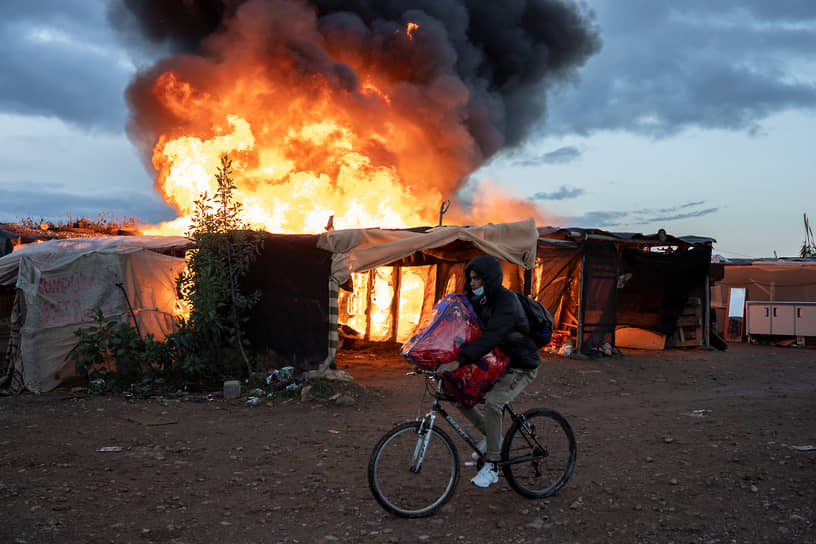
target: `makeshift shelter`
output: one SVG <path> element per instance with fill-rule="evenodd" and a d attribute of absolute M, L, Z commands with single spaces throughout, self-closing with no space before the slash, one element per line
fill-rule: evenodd
<path fill-rule="evenodd" d="M 625 326 L 672 336 L 690 299 L 700 299 L 699 307 L 708 308 L 709 263 L 712 239 L 611 233 L 594 229 L 537 229 L 532 220 L 518 222 L 465 227 L 447 226 L 406 229 L 354 229 L 330 231 L 320 235 L 285 235 L 264 233 L 264 248 L 241 285 L 248 290 L 261 290 L 262 300 L 251 313 L 246 330 L 255 359 L 271 367 L 292 364 L 301 370 L 326 369 L 333 361 L 340 338 L 379 341 L 404 342 L 413 335 L 441 297 L 465 289 L 465 264 L 477 255 L 490 254 L 503 261 L 505 287 L 530 294 L 545 304 L 556 317 L 556 328 L 573 339 L 574 346 L 587 354 L 606 343 L 615 347 L 617 333 Z M 176 296 L 174 279 L 185 264 L 182 258 L 161 254 L 181 250 L 190 244 L 187 238 L 126 236 L 61 240 L 29 245 L 0 259 L 0 285 L 17 293 L 11 317 L 12 329 L 6 365 L 0 368 L 0 386 L 10 391 L 48 391 L 75 373 L 65 356 L 76 342 L 74 330 L 90 323 L 94 308 L 102 308 L 105 316 L 136 320 L 143 334 L 150 332 L 159 338 L 172 329 Z M 708 342 L 701 334 L 692 339 L 699 344 Z"/>
<path fill-rule="evenodd" d="M 650 347 L 708 345 L 708 301 L 709 272 L 712 238 L 692 236 L 674 237 L 662 231 L 651 235 L 609 232 L 596 229 L 570 228 L 540 228 L 536 261 L 531 283 L 531 294 L 551 311 L 555 320 L 555 329 L 572 342 L 574 347 L 584 353 L 590 354 L 607 344 L 611 347 Z M 618 336 L 625 337 L 625 341 L 618 342 Z"/>
<path fill-rule="evenodd" d="M 439 299 L 452 292 L 461 292 L 465 286 L 464 267 L 475 256 L 490 253 L 503 261 L 505 286 L 516 291 L 530 293 L 554 313 L 557 328 L 586 354 L 606 343 L 616 346 L 616 335 L 625 330 L 651 331 L 662 338 L 660 349 L 668 345 L 706 345 L 709 268 L 712 238 L 674 237 L 661 232 L 653 235 L 611 233 L 595 229 L 536 229 L 532 220 L 515 223 L 465 227 L 451 226 L 404 229 L 353 229 L 332 231 L 319 235 L 266 235 L 263 252 L 249 274 L 245 287 L 260 289 L 265 296 L 250 320 L 249 335 L 253 350 L 274 365 L 292 364 L 303 369 L 324 368 L 332 362 L 339 340 L 403 342 L 412 336 Z M 691 328 L 684 314 L 691 300 L 697 302 Z M 682 338 L 677 335 L 678 330 L 687 332 Z"/>
<path fill-rule="evenodd" d="M 518 290 L 523 289 L 523 268 L 531 269 L 534 263 L 537 234 L 534 222 L 530 221 L 466 227 L 457 226 L 425 227 L 413 229 L 351 229 L 330 231 L 320 235 L 265 235 L 263 251 L 242 284 L 247 289 L 261 289 L 263 296 L 261 304 L 253 311 L 248 328 L 248 336 L 255 354 L 269 365 L 292 364 L 302 369 L 326 368 L 333 362 L 340 335 L 375 341 L 403 341 L 410 337 L 440 297 L 464 288 L 464 266 L 473 256 L 491 254 L 506 262 L 505 285 Z"/>
<path fill-rule="evenodd" d="M 77 342 L 73 331 L 92 324 L 95 311 L 99 308 L 105 317 L 133 321 L 143 335 L 150 333 L 161 339 L 175 325 L 176 299 L 175 279 L 185 265 L 185 259 L 167 253 L 182 253 L 191 241 L 182 237 L 138 236 L 105 236 L 57 240 L 23 246 L 0 259 L 0 284 L 7 294 L 13 288 L 15 295 L 9 316 L 0 315 L 11 322 L 6 361 L 0 368 L 0 389 L 11 394 L 27 389 L 33 392 L 49 391 L 75 375 L 74 364 L 67 360 L 68 353 Z"/>
<path fill-rule="evenodd" d="M 0 230 L 0 257 L 2 257 L 13 252 L 13 244 L 10 238 L 4 231 Z"/>
<path fill-rule="evenodd" d="M 780 325 L 772 329 L 754 328 L 754 334 L 765 334 L 812 337 L 816 335 L 816 259 L 789 258 L 785 259 L 740 259 L 714 263 L 712 267 L 718 270 L 722 278 L 711 290 L 711 305 L 716 315 L 717 330 L 725 336 L 730 320 L 732 331 L 728 336 L 734 341 L 739 341 L 752 332 L 746 322 L 750 319 L 749 310 L 755 310 L 754 326 L 767 319 L 769 327 L 774 321 Z M 745 303 L 732 304 L 732 294 L 735 290 L 741 291 L 739 295 Z M 734 306 L 729 313 L 729 306 Z"/>

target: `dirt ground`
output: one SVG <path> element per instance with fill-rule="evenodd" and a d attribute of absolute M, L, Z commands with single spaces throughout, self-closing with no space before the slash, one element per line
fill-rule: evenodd
<path fill-rule="evenodd" d="M 291 543 L 302 542 L 615 543 L 815 542 L 816 534 L 816 453 L 801 446 L 816 446 L 816 350 L 737 344 L 724 351 L 625 352 L 622 359 L 575 360 L 549 356 L 535 381 L 515 404 L 521 408 L 544 406 L 558 410 L 570 420 L 578 441 L 578 461 L 572 478 L 556 496 L 543 500 L 527 500 L 514 493 L 503 479 L 486 491 L 467 482 L 475 468 L 466 466 L 453 499 L 437 515 L 417 520 L 398 519 L 381 509 L 368 490 L 366 470 L 370 451 L 385 431 L 428 407 L 421 378 L 403 375 L 408 368 L 391 346 L 342 351 L 337 364 L 357 379 L 342 388 L 355 402 L 344 406 L 333 400 L 268 400 L 255 407 L 242 400 L 179 395 L 143 399 L 89 396 L 81 392 L 62 391 L 0 399 L 0 543 L 66 542 Z M 466 456 L 465 443 L 456 438 L 461 456 Z"/>

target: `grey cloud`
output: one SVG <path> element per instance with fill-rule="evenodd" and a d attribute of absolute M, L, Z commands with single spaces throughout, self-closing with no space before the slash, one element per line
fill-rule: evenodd
<path fill-rule="evenodd" d="M 510 162 L 514 166 L 526 167 L 537 166 L 543 164 L 561 164 L 571 162 L 577 160 L 583 154 L 576 146 L 564 146 L 553 151 L 536 156 L 524 157 L 520 157 Z"/>
<path fill-rule="evenodd" d="M 816 47 L 816 1 L 785 2 L 744 1 L 710 2 L 697 1 L 668 3 L 641 0 L 615 4 L 594 1 L 605 48 L 587 63 L 581 74 L 581 85 L 563 89 L 551 99 L 549 124 L 541 129 L 551 133 L 590 133 L 600 130 L 623 129 L 656 137 L 669 136 L 689 127 L 716 128 L 755 132 L 765 117 L 786 109 L 816 109 L 816 79 L 809 73 L 791 73 L 796 63 L 808 64 Z"/>
<path fill-rule="evenodd" d="M 611 227 L 625 223 L 624 219 L 628 217 L 629 212 L 613 211 L 593 211 L 577 217 L 570 218 L 571 223 L 567 226 L 574 226 L 588 228 L 598 228 Z"/>
<path fill-rule="evenodd" d="M 42 218 L 55 221 L 69 216 L 75 218 L 84 217 L 95 219 L 101 214 L 112 215 L 117 218 L 134 216 L 146 223 L 157 223 L 174 219 L 176 215 L 174 211 L 161 202 L 157 196 L 138 194 L 122 194 L 106 196 L 91 196 L 44 190 L 39 186 L 37 190 L 4 190 L 4 198 L 0 205 L 0 222 L 14 222 L 29 217 L 35 220 Z"/>
<path fill-rule="evenodd" d="M 771 2 L 767 0 L 718 0 L 713 7 L 711 0 L 685 0 L 684 5 L 687 9 L 696 10 L 705 13 L 715 7 L 725 13 L 748 13 L 754 18 L 761 21 L 773 21 L 796 22 L 816 19 L 816 4 L 811 0 L 786 0 L 782 2 Z"/>
<path fill-rule="evenodd" d="M 669 208 L 662 208 L 657 210 L 657 212 L 665 214 L 674 212 L 680 209 L 683 209 L 691 207 L 699 206 L 705 203 L 705 201 L 694 201 L 676 206 Z M 652 211 L 648 213 L 653 213 Z"/>
<path fill-rule="evenodd" d="M 657 222 L 665 222 L 702 216 L 717 212 L 719 208 L 713 207 L 677 213 L 690 208 L 696 208 L 705 204 L 705 201 L 693 201 L 668 208 L 654 209 L 643 209 L 632 212 L 634 222 L 638 224 L 643 224 Z"/>
<path fill-rule="evenodd" d="M 713 207 L 680 213 L 675 213 L 684 210 L 700 206 L 706 201 L 694 201 L 663 209 L 645 209 L 625 211 L 593 211 L 578 217 L 565 218 L 565 222 L 570 226 L 581 226 L 589 228 L 607 228 L 620 226 L 625 229 L 630 225 L 641 225 L 653 223 L 663 223 L 708 215 L 719 211 L 719 207 Z"/>
<path fill-rule="evenodd" d="M 641 221 L 644 223 L 673 221 L 683 219 L 698 217 L 715 213 L 720 209 L 718 208 L 709 208 L 692 212 L 671 215 L 653 216 Z"/>
<path fill-rule="evenodd" d="M 4 15 L 0 23 L 0 38 L 4 51 L 0 59 L 0 112 L 59 118 L 78 126 L 117 132 L 122 130 L 127 115 L 123 94 L 130 73 L 128 68 L 120 62 L 119 49 L 105 19 L 105 1 L 85 2 L 73 0 L 66 2 L 12 2 L 10 6 L 4 6 Z"/>
<path fill-rule="evenodd" d="M 563 200 L 575 198 L 584 194 L 584 190 L 580 188 L 571 188 L 562 185 L 558 190 L 550 193 L 542 192 L 536 193 L 529 198 L 532 200 Z"/>

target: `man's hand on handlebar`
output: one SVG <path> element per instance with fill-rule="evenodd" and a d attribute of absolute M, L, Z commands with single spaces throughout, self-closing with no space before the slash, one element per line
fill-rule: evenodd
<path fill-rule="evenodd" d="M 451 361 L 453 362 L 446 363 L 439 365 L 436 369 L 437 374 L 443 374 L 454 371 L 459 368 L 459 361 Z"/>

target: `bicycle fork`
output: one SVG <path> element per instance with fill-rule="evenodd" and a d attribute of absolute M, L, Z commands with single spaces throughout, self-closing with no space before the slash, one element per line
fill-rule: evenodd
<path fill-rule="evenodd" d="M 414 473 L 419 473 L 432 434 L 432 430 L 436 416 L 436 411 L 432 410 L 423 417 L 418 429 L 418 437 L 411 463 L 410 471 Z"/>

